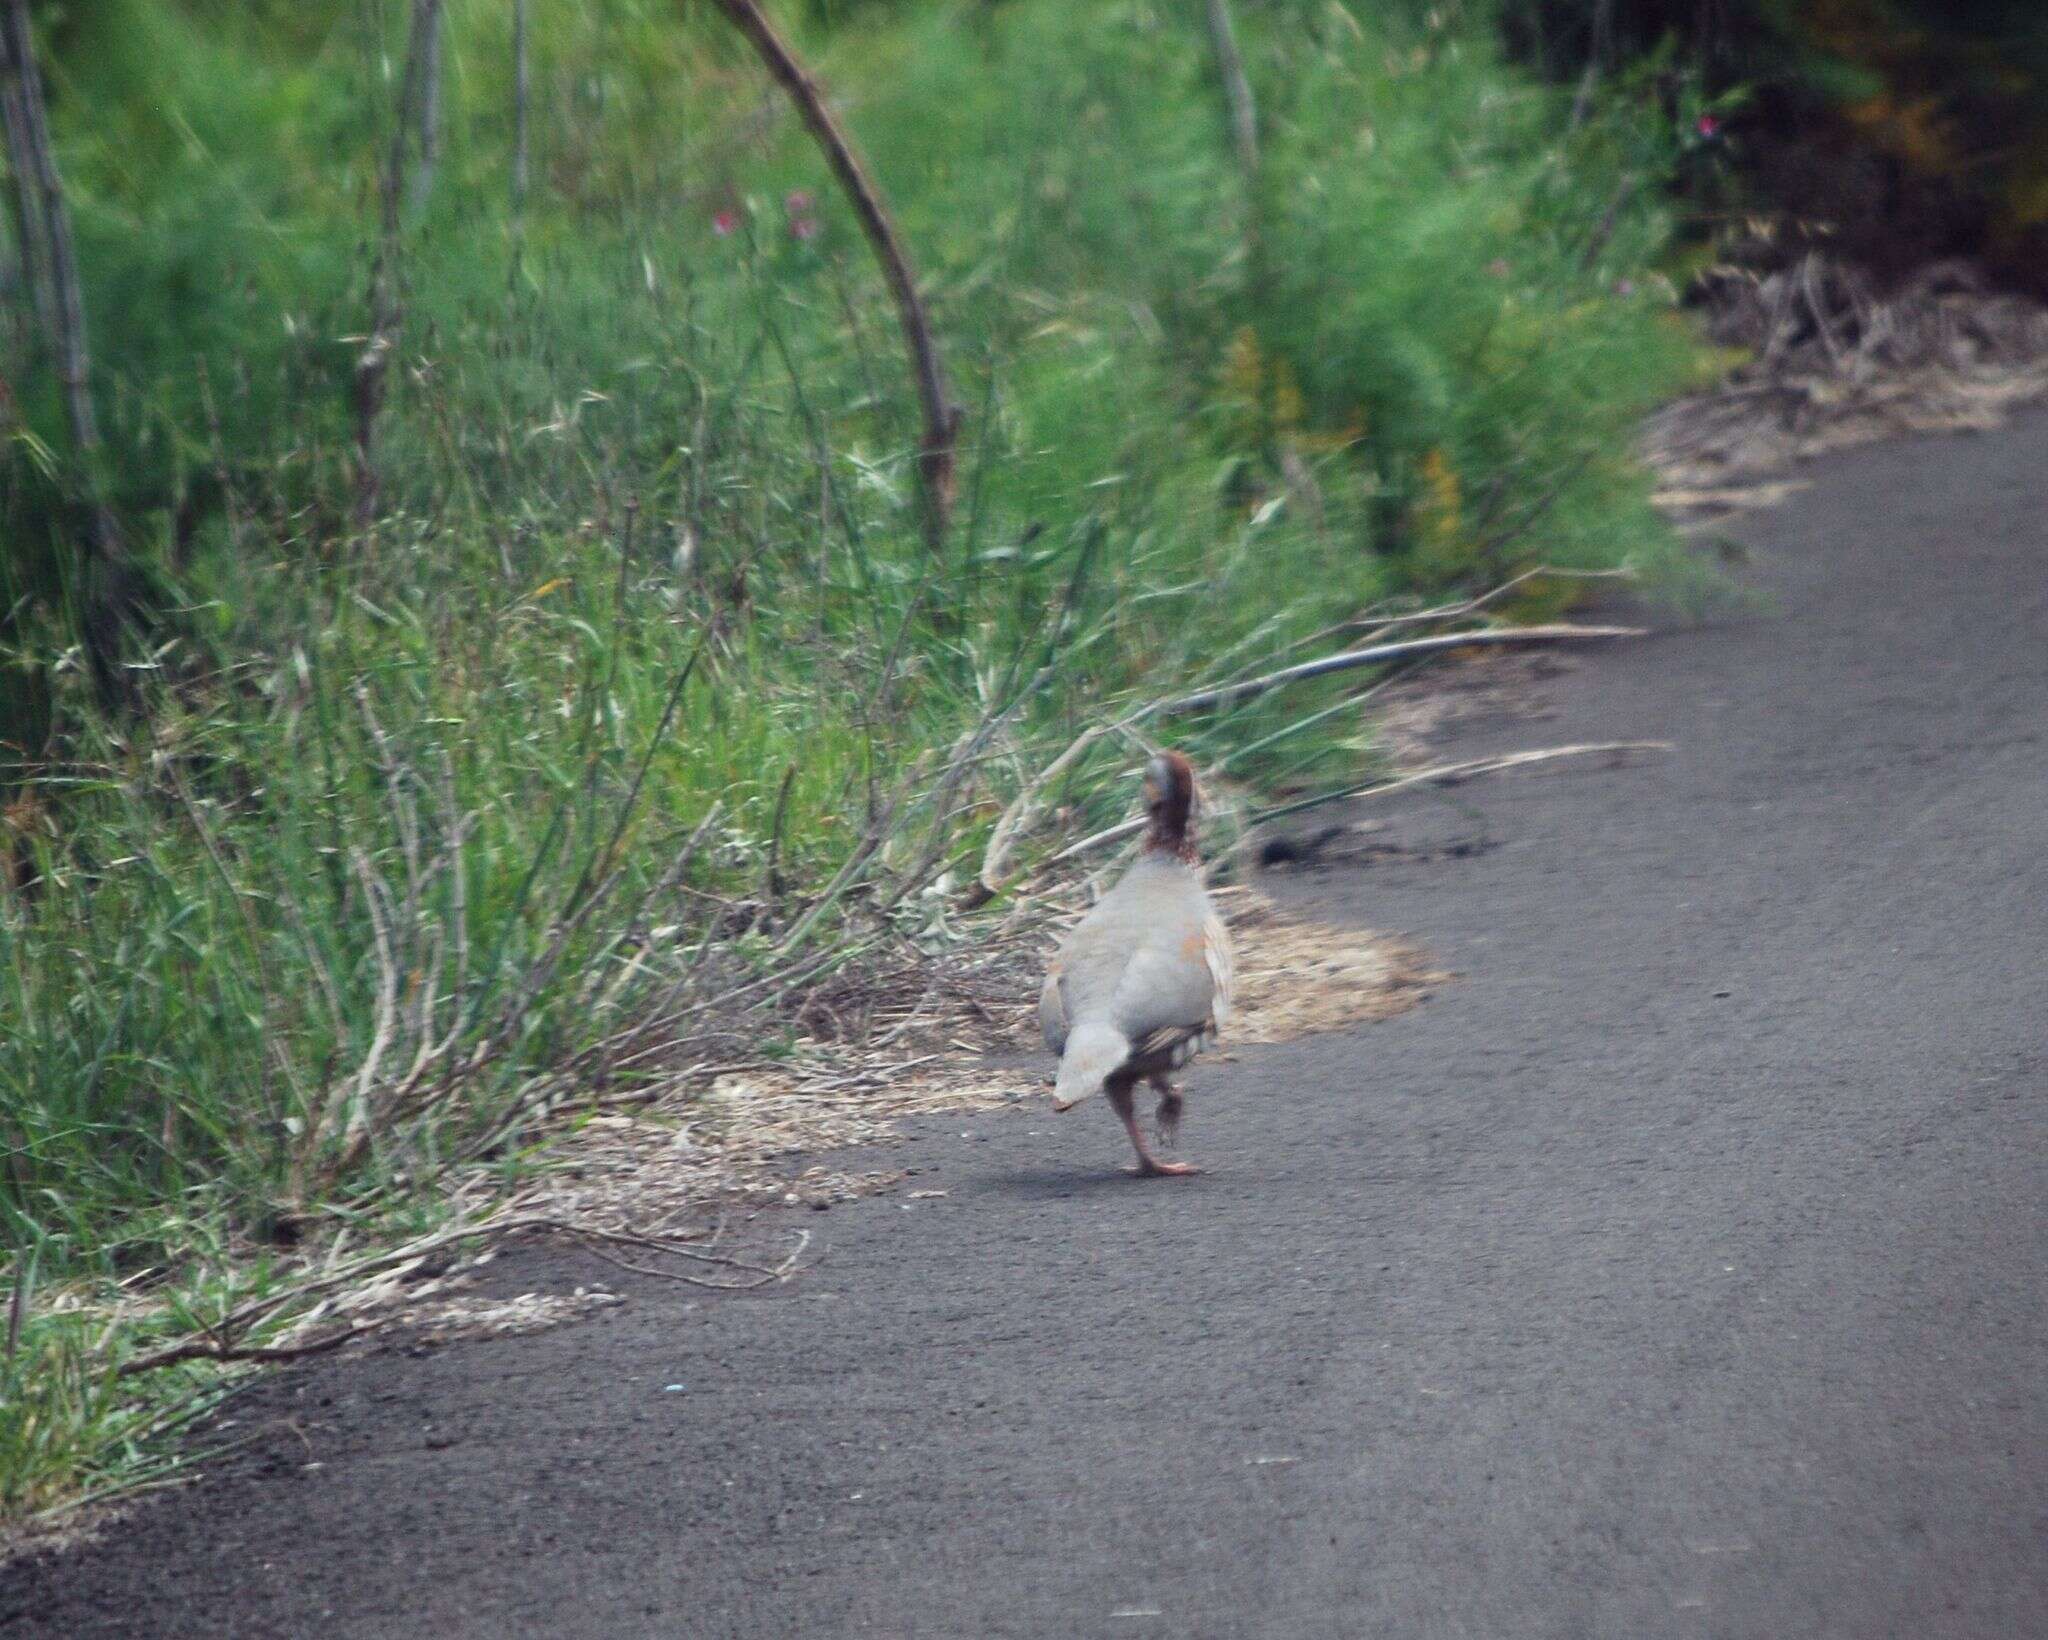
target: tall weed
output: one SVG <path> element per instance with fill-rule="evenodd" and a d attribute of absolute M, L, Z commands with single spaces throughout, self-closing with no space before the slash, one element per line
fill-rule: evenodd
<path fill-rule="evenodd" d="M 967 422 L 955 528 L 934 554 L 915 511 L 915 416 L 889 302 L 817 156 L 728 37 L 663 5 L 537 3 L 534 197 L 516 219 L 507 198 L 503 7 L 450 4 L 448 156 L 432 202 L 405 230 L 403 332 L 380 442 L 380 516 L 355 529 L 345 387 L 362 326 L 386 40 L 369 11 L 323 25 L 295 8 L 141 7 L 125 47 L 78 25 L 58 85 L 124 513 L 161 594 L 142 717 L 108 719 L 88 699 L 64 616 L 62 563 L 25 558 L 12 568 L 6 659 L 39 703 L 13 719 L 6 837 L 19 890 L 0 897 L 0 1223 L 68 1304 L 125 1279 L 176 1305 L 234 1263 L 413 1199 L 451 1164 L 488 1154 L 514 1169 L 539 1108 L 654 1063 L 615 1051 L 639 1027 L 714 1033 L 796 964 L 840 961 L 863 940 L 957 938 L 918 891 L 974 855 L 1016 784 L 1078 733 L 1191 683 L 1251 674 L 1367 609 L 1547 561 L 1588 567 L 1654 559 L 1666 540 L 1623 453 L 1632 418 L 1686 362 L 1652 272 L 1661 131 L 1624 109 L 1569 134 L 1556 97 L 1507 69 L 1474 23 L 1358 19 L 1336 7 L 1246 8 L 1246 46 L 1266 124 L 1262 175 L 1238 174 L 1196 9 L 1132 0 L 870 7 L 810 40 L 918 255 Z M 1268 791 L 1355 773 L 1370 749 L 1338 682 L 1314 699 L 1268 697 L 1200 720 L 1182 739 L 1206 764 Z M 6 476 L 15 539 L 61 542 L 61 491 L 21 439 Z M 1121 807 L 1132 741 L 1103 737 L 1064 794 L 1093 819 Z M 43 1306 L 25 1322 L 21 1352 L 74 1348 L 68 1311 Z M 24 396 L 25 428 L 60 448 L 53 398 Z M 0 1467 L 31 1437 L 18 1404 L 0 1412 Z M 773 1011 L 744 1015 L 747 1051 L 780 1051 Z M 75 1377 L 72 1407 L 119 1405 Z"/>

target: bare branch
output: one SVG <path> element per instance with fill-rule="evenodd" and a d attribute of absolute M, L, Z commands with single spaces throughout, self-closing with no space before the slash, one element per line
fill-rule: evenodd
<path fill-rule="evenodd" d="M 417 163 L 407 183 L 406 210 L 416 215 L 423 209 L 432 191 L 441 148 L 442 66 L 442 0 L 415 0 L 413 50 L 419 54 L 419 72 L 416 97 Z"/>
<path fill-rule="evenodd" d="M 1584 743 L 1530 750 L 1426 768 L 1398 778 L 1344 787 L 1253 814 L 1245 836 L 1262 824 L 1349 798 L 1379 797 L 1425 785 L 1454 785 L 1475 777 L 1570 757 L 1671 750 L 1669 741 Z M 1243 847 L 1243 837 L 1235 847 Z"/>
<path fill-rule="evenodd" d="M 875 187 L 848 138 L 828 108 L 820 87 L 763 15 L 755 0 L 716 0 L 720 8 L 752 44 L 770 72 L 790 96 L 842 184 L 879 261 L 897 307 L 922 405 L 925 425 L 919 465 L 928 544 L 936 550 L 949 521 L 955 486 L 956 442 L 960 413 L 950 400 L 926 311 L 907 255 Z"/>
<path fill-rule="evenodd" d="M 513 78 L 513 144 L 511 178 L 512 205 L 515 213 L 523 212 L 528 188 L 529 166 L 528 116 L 530 97 L 530 69 L 527 32 L 528 0 L 514 0 L 512 26 Z"/>
<path fill-rule="evenodd" d="M 17 193 L 17 205 L 37 223 L 49 278 L 39 306 L 53 322 L 51 341 L 87 510 L 82 638 L 96 688 L 105 704 L 135 704 L 134 680 L 118 664 L 125 628 L 137 602 L 134 581 L 102 484 L 99 435 L 90 387 L 90 363 L 81 286 L 66 203 L 49 133 L 41 78 L 35 56 L 26 0 L 6 0 L 0 15 L 0 80 L 6 90 L 5 133 L 18 190 L 33 182 L 33 198 Z"/>
<path fill-rule="evenodd" d="M 89 387 L 89 360 L 80 287 L 66 204 L 49 134 L 40 75 L 33 48 L 26 0 L 8 0 L 0 17 L 0 37 L 12 101 L 17 102 L 22 148 L 9 155 L 17 171 L 31 178 L 40 200 L 42 227 L 48 250 L 53 289 L 57 364 L 73 441 L 82 458 L 90 460 L 100 443 Z M 15 109 L 9 109 L 8 138 L 15 140 Z"/>
<path fill-rule="evenodd" d="M 407 198 L 406 159 L 415 124 L 419 119 L 429 70 L 438 73 L 441 0 L 413 0 L 406 60 L 390 144 L 380 182 L 380 243 L 371 273 L 370 306 L 371 334 L 356 364 L 353 380 L 356 473 L 353 519 L 359 529 L 374 518 L 382 489 L 377 457 L 377 429 L 385 397 L 387 377 L 403 318 L 400 277 L 401 209 Z"/>
<path fill-rule="evenodd" d="M 22 161 L 32 148 L 19 81 L 10 72 L 0 90 L 0 116 L 4 116 L 6 147 L 10 160 L 11 183 L 10 201 L 15 222 L 20 294 L 38 342 L 46 344 L 56 337 L 58 325 L 49 271 L 49 253 L 31 167 Z"/>
<path fill-rule="evenodd" d="M 1227 0 L 1207 0 L 1207 19 L 1217 59 L 1239 165 L 1248 184 L 1255 181 L 1259 166 L 1256 108 L 1234 32 Z"/>
<path fill-rule="evenodd" d="M 116 1376 L 129 1377 L 183 1361 L 202 1360 L 233 1362 L 280 1362 L 325 1352 L 384 1325 L 388 1318 L 376 1318 L 363 1322 L 346 1325 L 325 1336 L 304 1344 L 272 1346 L 237 1346 L 210 1338 L 192 1338 L 121 1363 Z"/>

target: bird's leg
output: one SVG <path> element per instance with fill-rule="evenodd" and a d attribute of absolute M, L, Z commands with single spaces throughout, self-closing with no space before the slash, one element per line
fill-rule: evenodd
<path fill-rule="evenodd" d="M 1199 1173 L 1199 1169 L 1190 1164 L 1177 1162 L 1163 1163 L 1155 1159 L 1148 1150 L 1135 1117 L 1132 1087 L 1127 1080 L 1105 1085 L 1105 1094 L 1125 1127 L 1138 1158 L 1138 1164 L 1132 1171 L 1139 1176 L 1184 1176 Z"/>
<path fill-rule="evenodd" d="M 1147 1079 L 1150 1086 L 1159 1095 L 1155 1115 L 1155 1127 L 1158 1143 L 1169 1149 L 1176 1145 L 1180 1123 L 1184 1110 L 1184 1099 L 1179 1089 L 1162 1074 Z"/>

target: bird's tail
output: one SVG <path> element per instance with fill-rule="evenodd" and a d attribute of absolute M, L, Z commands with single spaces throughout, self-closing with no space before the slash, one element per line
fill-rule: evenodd
<path fill-rule="evenodd" d="M 1101 1090 L 1105 1079 L 1125 1065 L 1131 1053 L 1129 1038 L 1106 1023 L 1090 1022 L 1076 1026 L 1068 1037 L 1060 1062 L 1053 1097 L 1054 1110 L 1063 1111 Z"/>

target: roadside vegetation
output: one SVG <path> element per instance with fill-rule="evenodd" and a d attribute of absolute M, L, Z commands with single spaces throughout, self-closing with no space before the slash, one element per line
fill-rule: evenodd
<path fill-rule="evenodd" d="M 919 273 L 961 422 L 951 519 L 935 539 L 920 501 L 920 415 L 889 294 L 818 148 L 716 9 L 627 0 L 531 0 L 522 115 L 510 5 L 448 0 L 434 141 L 389 164 L 409 45 L 406 7 L 111 0 L 36 16 L 51 123 L 76 239 L 101 449 L 77 449 L 47 337 L 23 286 L 9 345 L 0 768 L 8 881 L 0 902 L 0 1206 L 12 1297 L 0 1374 L 0 1522 L 149 1477 L 217 1367 L 133 1368 L 180 1341 L 260 1348 L 309 1263 L 429 1226 L 452 1170 L 529 1168 L 541 1124 L 680 1064 L 789 1051 L 803 988 L 888 948 L 973 938 L 962 897 L 1018 791 L 1088 730 L 1124 722 L 1065 761 L 1013 855 L 1017 871 L 1122 814 L 1145 704 L 1346 646 L 1386 617 L 1498 585 L 1532 566 L 1683 573 L 1629 450 L 1639 417 L 1698 368 L 1665 279 L 1662 183 L 1696 140 L 1698 105 L 1614 78 L 1588 108 L 1505 61 L 1489 9 L 1277 3 L 1239 10 L 1258 152 L 1235 142 L 1203 8 L 1120 0 L 820 5 L 777 12 L 867 158 Z M 1350 675 L 1174 721 L 1171 736 L 1250 812 L 1361 782 L 1375 767 Z M 1502 611 L 1555 615 L 1578 583 L 1536 577 Z M 117 523 L 118 554 L 84 547 L 99 507 Z"/>

